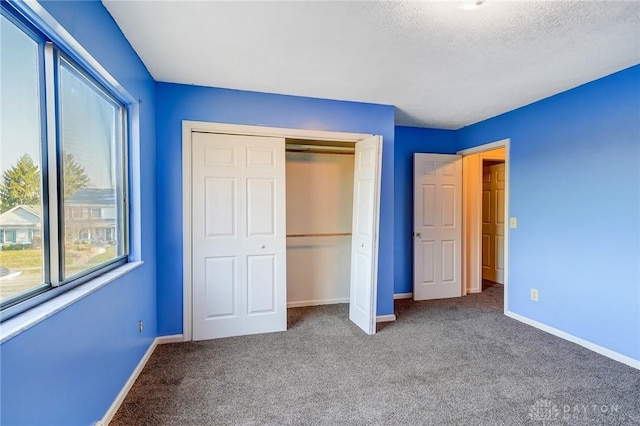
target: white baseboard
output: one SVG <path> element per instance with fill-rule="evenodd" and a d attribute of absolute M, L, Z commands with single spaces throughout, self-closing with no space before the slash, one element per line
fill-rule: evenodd
<path fill-rule="evenodd" d="M 413 297 L 413 293 L 411 292 L 409 293 L 398 293 L 394 294 L 394 300 L 401 299 L 412 299 Z"/>
<path fill-rule="evenodd" d="M 389 314 L 387 315 L 378 315 L 376 318 L 376 323 L 387 322 L 395 321 L 397 319 L 396 318 L 395 314 Z"/>
<path fill-rule="evenodd" d="M 332 304 L 349 303 L 349 297 L 345 298 L 329 299 L 314 300 L 302 301 L 298 301 L 288 302 L 287 305 L 288 308 L 300 307 L 313 306 Z"/>
<path fill-rule="evenodd" d="M 94 426 L 108 426 L 111 421 L 120 407 L 125 398 L 154 351 L 158 343 L 158 338 L 156 338 L 149 347 L 130 376 L 105 414 L 102 419 L 96 422 Z"/>
<path fill-rule="evenodd" d="M 176 334 L 174 335 L 160 336 L 156 338 L 156 343 L 159 345 L 173 343 L 177 343 L 184 342 L 184 338 L 183 334 Z"/>
<path fill-rule="evenodd" d="M 640 370 L 640 361 L 619 353 L 593 343 L 560 330 L 523 316 L 506 310 L 505 315 L 526 324 L 566 340 L 577 344 L 604 356 L 632 367 Z"/>

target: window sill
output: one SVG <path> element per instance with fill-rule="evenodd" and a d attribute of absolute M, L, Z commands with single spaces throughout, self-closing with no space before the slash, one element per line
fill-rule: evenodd
<path fill-rule="evenodd" d="M 142 265 L 142 261 L 130 262 L 103 274 L 79 286 L 12 318 L 5 321 L 0 324 L 0 344 L 2 344 L 57 313 L 108 284 Z"/>

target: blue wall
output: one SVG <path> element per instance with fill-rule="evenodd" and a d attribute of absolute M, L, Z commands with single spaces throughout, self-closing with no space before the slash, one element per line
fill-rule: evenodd
<path fill-rule="evenodd" d="M 1 345 L 0 423 L 4 425 L 88 425 L 102 418 L 156 335 L 155 188 L 155 85 L 147 71 L 100 2 L 44 2 L 43 6 L 60 23 L 136 98 L 142 100 L 140 118 L 141 135 L 140 152 L 142 163 L 139 170 L 142 189 L 141 200 L 134 200 L 133 209 L 140 209 L 142 228 L 142 253 L 144 265 Z M 137 333 L 138 320 L 145 321 L 144 333 Z"/>
<path fill-rule="evenodd" d="M 511 138 L 510 167 L 510 216 L 518 218 L 518 228 L 510 231 L 509 286 L 509 310 L 640 361 L 640 66 L 636 66 L 555 96 L 463 129 L 459 133 L 459 150 L 506 138 Z M 530 301 L 530 288 L 539 289 L 539 302 Z"/>
<path fill-rule="evenodd" d="M 157 167 L 159 171 L 156 184 L 163 192 L 163 196 L 157 198 L 157 233 L 162 236 L 158 241 L 158 329 L 160 336 L 182 333 L 183 312 L 182 285 L 182 120 L 187 120 L 304 129 L 376 134 L 383 136 L 383 153 L 380 230 L 380 253 L 377 313 L 381 315 L 393 313 L 393 260 L 394 200 L 393 196 L 394 162 L 394 107 L 389 106 L 308 98 L 174 84 L 158 83 L 156 87 L 157 93 L 157 131 L 158 138 Z"/>
<path fill-rule="evenodd" d="M 444 130 L 397 126 L 395 130 L 395 147 L 394 162 L 395 166 L 394 189 L 395 215 L 394 234 L 394 293 L 408 293 L 413 292 L 413 153 L 426 153 L 456 154 L 457 132 L 452 130 Z"/>

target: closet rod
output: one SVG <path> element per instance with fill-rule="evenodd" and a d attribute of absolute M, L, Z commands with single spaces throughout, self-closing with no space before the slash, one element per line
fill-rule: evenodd
<path fill-rule="evenodd" d="M 352 156 L 356 154 L 353 152 L 338 152 L 334 151 L 318 150 L 312 150 L 308 149 L 304 150 L 292 149 L 286 149 L 286 152 L 301 153 L 311 153 L 322 154 L 343 155 L 348 155 Z"/>
<path fill-rule="evenodd" d="M 355 148 L 351 146 L 339 146 L 321 145 L 303 144 L 287 143 L 285 147 L 288 152 L 315 153 L 338 154 L 349 154 L 353 155 L 355 152 Z"/>
<path fill-rule="evenodd" d="M 318 237 L 337 236 L 350 236 L 353 234 L 351 233 L 319 233 L 315 234 L 289 234 L 285 237 Z"/>

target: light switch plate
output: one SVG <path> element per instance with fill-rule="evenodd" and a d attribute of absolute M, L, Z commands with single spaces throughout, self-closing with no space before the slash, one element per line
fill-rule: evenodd
<path fill-rule="evenodd" d="M 514 229 L 517 228 L 517 218 L 513 217 L 511 217 L 510 220 L 510 228 Z"/>

